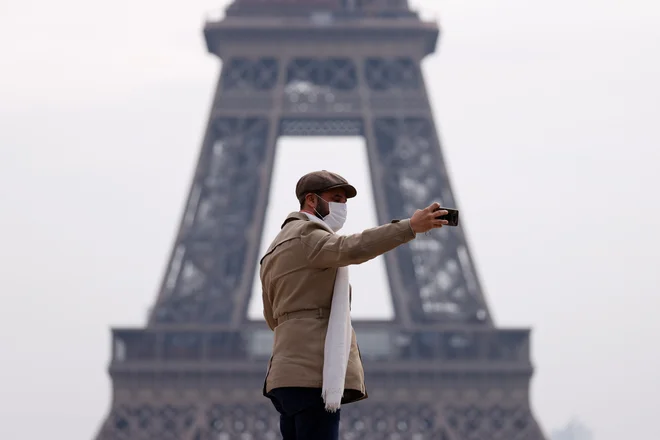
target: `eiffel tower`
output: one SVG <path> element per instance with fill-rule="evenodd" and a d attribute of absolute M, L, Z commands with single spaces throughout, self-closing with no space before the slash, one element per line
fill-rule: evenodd
<path fill-rule="evenodd" d="M 278 136 L 362 136 L 366 141 L 378 222 L 409 217 L 417 209 L 438 200 L 444 206 L 456 207 L 419 64 L 435 50 L 439 32 L 436 23 L 422 21 L 405 0 L 234 0 L 222 20 L 206 22 L 204 30 L 208 50 L 224 61 L 198 162 L 178 232 L 155 305 L 145 328 L 113 328 L 110 372 L 113 388 L 111 407 L 96 436 L 96 440 L 269 440 L 279 438 L 278 415 L 261 391 L 271 350 L 272 334 L 263 321 L 249 321 L 247 311 L 261 240 Z M 395 315 L 391 321 L 354 321 L 364 363 L 369 399 L 342 407 L 341 438 L 345 440 L 544 440 L 543 434 L 529 407 L 529 386 L 532 374 L 529 330 L 495 328 L 461 227 L 445 227 L 384 255 Z"/>

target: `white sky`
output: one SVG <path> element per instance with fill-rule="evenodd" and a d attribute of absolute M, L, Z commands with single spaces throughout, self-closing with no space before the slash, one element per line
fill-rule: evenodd
<path fill-rule="evenodd" d="M 434 110 L 471 247 L 498 326 L 533 326 L 533 408 L 547 433 L 576 415 L 592 429 L 597 440 L 660 439 L 657 397 L 660 393 L 659 248 L 660 129 L 660 6 L 649 0 L 471 0 L 419 0 L 411 3 L 442 22 L 443 30 L 438 53 L 423 64 Z M 1 373 L 0 378 L 0 439 L 91 439 L 109 408 L 110 384 L 106 373 L 110 326 L 142 326 L 162 276 L 198 152 L 220 64 L 205 52 L 201 31 L 204 13 L 224 7 L 224 1 L 116 0 L 111 2 L 0 0 L 0 292 L 4 305 L 0 310 Z M 375 223 L 363 145 L 359 140 L 327 141 L 318 145 L 285 140 L 280 147 L 268 221 L 279 225 L 279 213 L 295 209 L 291 183 L 297 170 L 330 167 L 356 183 L 362 194 L 349 205 L 350 229 L 362 229 Z M 359 296 L 368 278 L 381 278 L 380 292 L 386 291 L 381 260 L 351 271 L 356 291 L 355 316 L 388 315 L 392 306 L 383 296 Z M 311 146 L 327 152 L 330 145 L 346 151 L 346 162 L 305 162 L 300 152 Z"/>

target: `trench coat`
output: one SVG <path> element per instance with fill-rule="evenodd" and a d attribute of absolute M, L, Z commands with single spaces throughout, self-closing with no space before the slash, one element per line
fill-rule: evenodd
<path fill-rule="evenodd" d="M 415 238 L 409 219 L 398 221 L 367 230 L 361 233 L 346 236 L 330 233 L 317 223 L 310 220 L 305 213 L 293 212 L 287 216 L 280 231 L 260 261 L 260 274 L 263 296 L 264 317 L 270 329 L 274 331 L 272 356 L 269 362 L 263 392 L 266 397 L 272 389 L 283 387 L 299 387 L 322 388 L 323 380 L 324 346 L 337 268 L 366 262 Z M 342 403 L 356 402 L 367 397 L 363 368 L 354 331 L 353 332 Z"/>

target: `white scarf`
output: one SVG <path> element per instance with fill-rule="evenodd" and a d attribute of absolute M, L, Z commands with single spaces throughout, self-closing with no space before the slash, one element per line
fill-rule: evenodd
<path fill-rule="evenodd" d="M 336 275 L 324 350 L 323 380 L 322 397 L 324 399 L 326 411 L 334 413 L 340 408 L 343 395 L 346 374 L 352 339 L 352 327 L 350 315 L 349 271 L 348 267 L 338 267 Z M 329 232 L 335 234 L 324 221 L 313 215 L 305 213 L 311 220 L 316 222 Z"/>

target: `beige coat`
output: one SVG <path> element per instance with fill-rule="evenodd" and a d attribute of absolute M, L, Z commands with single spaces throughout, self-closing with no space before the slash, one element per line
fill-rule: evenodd
<path fill-rule="evenodd" d="M 337 267 L 363 263 L 413 239 L 415 235 L 408 219 L 367 230 L 362 233 L 346 236 L 331 234 L 303 213 L 293 211 L 286 219 L 280 232 L 271 244 L 261 262 L 260 275 L 263 292 L 264 316 L 268 325 L 275 332 L 273 351 L 264 386 L 264 394 L 278 387 L 322 387 L 324 351 L 325 338 Z M 367 398 L 363 368 L 354 331 L 346 377 L 343 404 Z"/>

